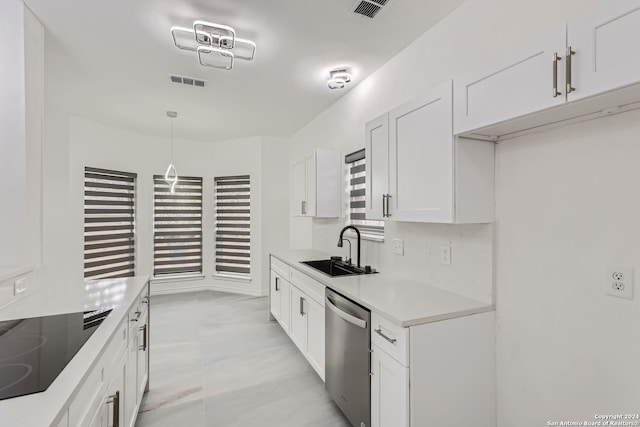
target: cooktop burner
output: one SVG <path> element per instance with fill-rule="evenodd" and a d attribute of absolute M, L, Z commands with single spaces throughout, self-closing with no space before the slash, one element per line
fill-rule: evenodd
<path fill-rule="evenodd" d="M 74 313 L 6 321 L 0 322 L 0 400 L 40 392 L 46 390 L 111 311 L 110 309 L 100 309 L 95 311 Z"/>

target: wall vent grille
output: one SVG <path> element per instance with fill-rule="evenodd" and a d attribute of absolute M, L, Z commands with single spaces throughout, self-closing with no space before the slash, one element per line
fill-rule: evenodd
<path fill-rule="evenodd" d="M 174 75 L 170 75 L 170 80 L 174 83 L 187 85 L 192 86 L 201 87 L 205 87 L 207 81 L 188 77 Z"/>
<path fill-rule="evenodd" d="M 384 6 L 387 4 L 388 0 L 357 0 L 352 9 L 352 13 L 370 18 L 374 18 L 382 8 Z"/>

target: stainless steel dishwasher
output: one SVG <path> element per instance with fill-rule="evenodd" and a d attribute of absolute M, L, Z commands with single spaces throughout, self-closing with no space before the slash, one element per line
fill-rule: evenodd
<path fill-rule="evenodd" d="M 370 386 L 370 311 L 326 287 L 325 334 L 325 385 L 326 389 L 334 401 L 354 427 L 369 427 L 371 414 Z"/>

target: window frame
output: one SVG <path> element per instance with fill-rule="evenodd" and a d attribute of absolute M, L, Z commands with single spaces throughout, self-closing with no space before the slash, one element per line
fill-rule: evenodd
<path fill-rule="evenodd" d="M 252 275 L 252 254 L 251 247 L 252 235 L 251 212 L 252 199 L 251 174 L 246 175 L 220 176 L 214 178 L 214 254 L 215 276 L 226 280 L 250 282 Z M 233 220 L 224 221 L 224 210 L 230 210 L 233 215 Z M 232 271 L 232 269 L 242 269 L 241 265 L 247 265 L 248 272 Z M 231 199 L 229 194 L 223 193 L 230 193 L 239 194 L 239 198 Z M 238 228 L 242 230 L 226 230 L 231 233 L 219 232 L 227 228 Z M 229 238 L 234 240 L 230 243 L 237 243 L 234 245 L 225 245 Z M 225 222 L 236 227 L 221 226 Z M 234 250 L 239 252 L 225 252 L 225 250 Z M 241 191 L 232 191 L 235 186 Z M 219 235 L 228 237 L 218 239 Z M 219 196 L 226 196 L 220 200 Z M 226 204 L 222 207 L 220 203 Z M 225 259 L 229 261 L 224 263 Z M 246 223 L 246 227 L 242 227 Z M 235 256 L 232 254 L 240 254 Z"/>
<path fill-rule="evenodd" d="M 83 274 L 84 280 L 95 280 L 134 277 L 136 273 L 136 254 L 137 244 L 136 231 L 137 173 L 112 170 L 85 166 L 83 180 L 83 205 L 84 209 L 83 218 Z M 112 238 L 117 235 L 124 236 L 119 238 Z M 119 233 L 110 233 L 114 231 Z M 100 274 L 91 274 L 96 272 Z"/>
<path fill-rule="evenodd" d="M 366 217 L 366 164 L 366 153 L 364 148 L 345 155 L 345 182 L 344 186 L 345 192 L 345 201 L 346 225 L 352 225 L 357 227 L 360 231 L 361 239 L 366 240 L 383 243 L 385 239 L 385 222 L 382 220 L 358 219 L 352 220 L 352 202 L 365 202 L 363 212 L 356 213 L 363 213 Z M 353 200 L 352 191 L 365 189 L 365 194 L 361 196 L 357 196 L 359 200 Z M 357 236 L 351 229 L 344 233 L 351 238 Z M 363 221 L 371 223 L 365 224 L 355 223 L 352 221 Z M 368 227 L 382 227 L 378 232 Z M 351 170 L 355 167 L 359 167 L 358 172 L 354 173 Z"/>
<path fill-rule="evenodd" d="M 169 190 L 169 185 L 165 180 L 164 175 L 153 175 L 153 254 L 152 258 L 153 266 L 153 280 L 174 279 L 178 280 L 204 276 L 203 243 L 204 206 L 203 202 L 204 190 L 202 177 L 179 176 L 173 196 Z M 169 220 L 175 217 L 176 227 L 171 227 L 167 220 L 161 222 L 162 211 L 170 211 L 174 217 L 168 216 Z M 166 248 L 158 244 L 167 239 L 167 244 L 173 244 L 172 248 Z M 187 266 L 191 264 L 198 264 L 199 268 Z M 178 267 L 171 268 L 167 265 L 177 265 Z M 170 209 L 174 207 L 179 207 L 182 209 Z M 198 250 L 191 255 L 191 251 Z M 179 255 L 172 251 L 178 251 Z M 200 257 L 194 259 L 195 255 Z"/>

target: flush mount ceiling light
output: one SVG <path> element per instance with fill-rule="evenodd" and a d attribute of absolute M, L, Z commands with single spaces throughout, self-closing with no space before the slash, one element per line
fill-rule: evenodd
<path fill-rule="evenodd" d="M 235 59 L 250 61 L 254 59 L 257 44 L 250 40 L 237 38 L 235 30 L 229 26 L 198 20 L 193 23 L 193 28 L 175 26 L 170 29 L 175 46 L 181 49 L 196 52 L 201 65 L 225 70 L 232 70 Z"/>
<path fill-rule="evenodd" d="M 330 89 L 343 89 L 351 80 L 351 74 L 345 69 L 335 70 L 330 72 L 330 78 L 327 84 Z"/>

